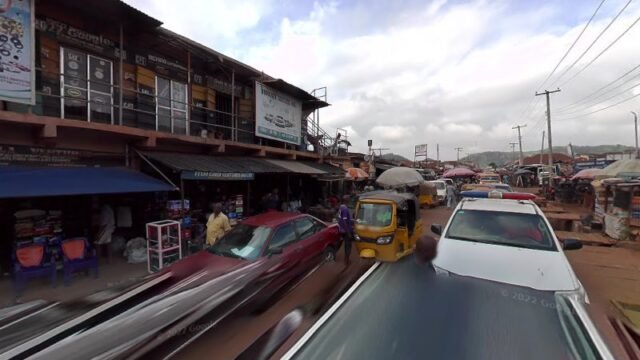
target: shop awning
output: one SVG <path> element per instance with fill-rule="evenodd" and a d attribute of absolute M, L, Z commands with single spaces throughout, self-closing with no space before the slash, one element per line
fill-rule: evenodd
<path fill-rule="evenodd" d="M 340 167 L 336 166 L 326 163 L 321 163 L 310 161 L 304 163 L 311 167 L 312 167 L 324 172 L 324 174 L 319 176 L 318 179 L 324 181 L 333 181 L 344 180 L 346 175 L 346 171 Z"/>
<path fill-rule="evenodd" d="M 33 167 L 8 166 L 0 168 L 0 198 L 18 198 L 75 195 L 106 194 L 122 193 L 155 192 L 174 191 L 173 187 L 166 183 L 136 171 L 124 168 L 103 167 Z"/>
<path fill-rule="evenodd" d="M 308 165 L 303 162 L 299 161 L 283 160 L 278 160 L 270 159 L 266 161 L 286 169 L 293 173 L 299 174 L 303 174 L 316 175 L 326 174 L 328 172 L 313 167 Z"/>
<path fill-rule="evenodd" d="M 289 173 L 292 171 L 274 164 L 265 159 L 252 157 L 228 156 L 215 156 L 173 153 L 146 152 L 142 155 L 159 162 L 176 171 L 180 172 L 182 178 L 189 180 L 254 180 L 255 174 L 266 173 Z"/>

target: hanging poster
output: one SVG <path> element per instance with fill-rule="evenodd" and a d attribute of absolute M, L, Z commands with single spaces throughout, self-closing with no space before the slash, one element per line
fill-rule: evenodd
<path fill-rule="evenodd" d="M 35 104 L 35 80 L 34 33 L 33 0 L 15 0 L 13 1 L 0 1 L 0 100 L 4 100 L 18 103 Z"/>
<path fill-rule="evenodd" d="M 285 142 L 297 145 L 301 143 L 301 133 L 302 105 L 300 101 L 270 88 L 256 81 L 255 91 L 256 97 L 256 136 Z"/>

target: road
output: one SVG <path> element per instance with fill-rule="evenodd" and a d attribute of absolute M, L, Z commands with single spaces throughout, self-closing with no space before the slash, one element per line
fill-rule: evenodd
<path fill-rule="evenodd" d="M 224 321 L 178 354 L 177 359 L 199 359 L 207 357 L 219 359 L 231 359 L 237 356 L 250 345 L 257 338 L 291 311 L 296 308 L 325 298 L 328 291 L 339 292 L 349 287 L 372 263 L 358 260 L 346 269 L 343 263 L 343 254 L 341 250 L 336 262 L 323 265 L 301 282 L 266 311 L 259 315 L 243 314 L 234 316 Z M 430 232 L 429 228 L 432 223 L 446 223 L 451 212 L 445 208 L 422 210 L 422 218 L 425 223 L 426 231 Z M 317 319 L 316 315 L 305 320 L 302 328 L 298 330 L 291 341 L 301 334 Z M 355 251 L 351 258 L 356 258 Z"/>

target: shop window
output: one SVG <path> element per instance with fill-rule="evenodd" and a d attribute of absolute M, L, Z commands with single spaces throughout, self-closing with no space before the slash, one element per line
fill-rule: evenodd
<path fill-rule="evenodd" d="M 61 100 L 62 118 L 86 120 L 103 123 L 113 123 L 113 65 L 111 61 L 88 54 L 81 51 L 65 48 L 61 48 L 61 60 L 62 64 L 61 89 L 63 96 Z"/>
<path fill-rule="evenodd" d="M 187 125 L 187 89 L 186 84 L 159 77 L 156 77 L 156 85 L 157 107 L 156 111 L 157 115 L 157 130 L 179 134 L 187 134 L 188 130 Z"/>

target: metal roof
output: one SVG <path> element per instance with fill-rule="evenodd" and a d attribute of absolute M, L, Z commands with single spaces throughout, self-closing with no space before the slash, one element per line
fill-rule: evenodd
<path fill-rule="evenodd" d="M 304 163 L 299 161 L 281 160 L 268 159 L 267 161 L 275 165 L 289 170 L 293 173 L 302 174 L 318 175 L 322 174 L 326 174 L 327 172 L 318 169 L 307 165 Z"/>
<path fill-rule="evenodd" d="M 216 156 L 176 153 L 144 152 L 144 155 L 165 165 L 177 171 L 207 171 L 225 173 L 287 173 L 292 171 L 274 164 L 265 159 L 250 157 L 228 156 Z"/>
<path fill-rule="evenodd" d="M 340 167 L 336 166 L 326 163 L 322 163 L 311 161 L 298 161 L 300 162 L 324 172 L 328 174 L 328 175 L 332 175 L 339 176 L 343 178 L 345 177 L 345 170 Z"/>
<path fill-rule="evenodd" d="M 86 0 L 82 1 L 72 0 L 57 0 L 56 6 L 69 9 L 76 14 L 91 15 L 99 14 L 104 19 L 117 20 L 118 24 L 121 23 L 128 26 L 157 28 L 162 25 L 162 22 L 148 15 L 123 1 L 117 0 Z"/>
<path fill-rule="evenodd" d="M 303 100 L 303 108 L 308 109 L 312 108 L 317 109 L 331 105 L 324 101 L 317 98 L 306 91 L 281 79 L 273 79 L 271 80 L 266 80 L 262 81 L 263 84 L 268 86 L 274 89 L 290 95 L 296 98 Z"/>

